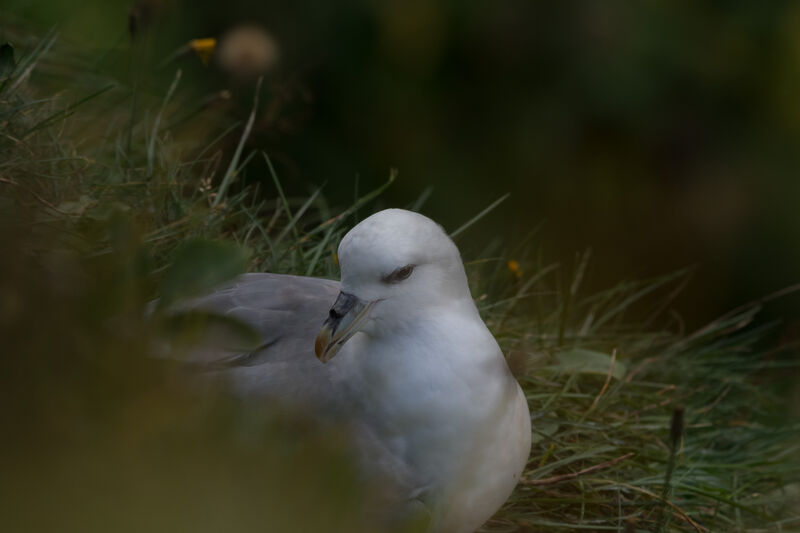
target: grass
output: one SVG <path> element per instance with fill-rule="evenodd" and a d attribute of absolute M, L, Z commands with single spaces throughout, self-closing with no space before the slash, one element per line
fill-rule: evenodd
<path fill-rule="evenodd" d="M 145 357 L 161 324 L 142 318 L 147 301 L 160 294 L 186 295 L 243 270 L 337 277 L 336 244 L 355 219 L 397 176 L 393 170 L 382 188 L 358 196 L 350 207 L 329 206 L 321 188 L 300 199 L 286 196 L 268 154 L 247 142 L 260 107 L 258 85 L 254 86 L 252 112 L 243 124 L 211 111 L 181 118 L 198 104 L 182 92 L 183 75 L 177 70 L 167 91 L 146 93 L 140 84 L 96 74 L 85 56 L 68 49 L 53 32 L 38 40 L 23 32 L 15 36 L 16 65 L 0 79 L 0 237 L 4 252 L 0 264 L 0 325 L 7 350 L 3 355 L 2 424 L 13 436 L 2 443 L 9 482 L 0 491 L 0 513 L 13 529 L 62 530 L 132 530 L 192 527 L 199 531 L 250 529 L 354 531 L 366 526 L 342 510 L 358 500 L 333 439 L 312 440 L 307 450 L 286 448 L 308 429 L 269 413 L 250 413 L 228 400 L 211 403 L 169 388 L 174 371 Z M 668 312 L 670 300 L 686 285 L 691 271 L 619 285 L 601 293 L 585 295 L 580 286 L 591 259 L 588 252 L 577 257 L 573 268 L 545 262 L 532 237 L 509 250 L 494 242 L 466 267 L 477 303 L 504 350 L 527 395 L 533 419 L 534 443 L 523 483 L 483 531 L 800 531 L 800 420 L 788 401 L 797 369 L 797 344 L 775 342 L 773 325 L 755 323 L 761 302 L 735 310 L 695 332 L 684 331 L 679 319 Z M 452 233 L 458 243 L 502 197 Z M 248 174 L 249 162 L 261 159 L 271 173 L 264 180 Z M 135 513 L 118 502 L 143 499 Z M 269 507 L 269 493 L 282 505 Z"/>

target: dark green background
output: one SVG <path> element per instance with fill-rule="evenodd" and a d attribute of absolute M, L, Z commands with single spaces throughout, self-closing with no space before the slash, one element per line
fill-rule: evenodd
<path fill-rule="evenodd" d="M 163 95 L 175 68 L 155 69 L 155 63 L 191 38 L 218 36 L 236 23 L 258 21 L 271 32 L 281 47 L 281 65 L 265 82 L 265 102 L 281 101 L 277 120 L 257 122 L 252 144 L 270 152 L 289 192 L 302 193 L 325 181 L 327 198 L 341 206 L 353 199 L 356 183 L 362 192 L 385 181 L 390 167 L 398 167 L 401 179 L 383 196 L 383 205 L 405 206 L 431 185 L 433 193 L 423 210 L 452 230 L 507 191 L 512 198 L 459 243 L 467 255 L 474 256 L 497 234 L 510 245 L 544 220 L 538 239 L 547 258 L 572 264 L 576 252 L 594 248 L 587 284 L 598 289 L 625 279 L 662 274 L 690 264 L 700 265 L 696 277 L 676 305 L 690 324 L 699 324 L 731 307 L 800 281 L 800 4 L 793 2 L 607 2 L 455 1 L 220 2 L 175 0 L 151 3 L 153 20 L 137 39 L 150 39 L 152 56 L 137 74 L 146 90 Z M 134 79 L 127 23 L 131 3 L 94 0 L 82 3 L 4 0 L 0 16 L 44 30 L 57 23 L 63 40 L 89 48 L 98 58 L 97 67 L 130 82 Z M 181 89 L 201 95 L 229 87 L 235 96 L 228 114 L 243 117 L 249 112 L 253 84 L 232 84 L 223 74 L 191 57 L 182 60 L 185 78 Z M 799 299 L 790 297 L 771 306 L 770 315 L 796 321 Z M 253 167 L 249 179 L 269 179 L 263 168 Z"/>

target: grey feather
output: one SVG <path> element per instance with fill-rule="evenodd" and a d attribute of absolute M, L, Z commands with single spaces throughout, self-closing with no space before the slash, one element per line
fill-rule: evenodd
<path fill-rule="evenodd" d="M 195 369 L 201 369 L 203 378 L 221 378 L 232 387 L 234 392 L 245 399 L 266 398 L 304 410 L 326 424 L 345 424 L 351 428 L 353 455 L 373 495 L 385 508 L 390 509 L 391 519 L 403 518 L 420 512 L 425 493 L 425 485 L 404 461 L 390 452 L 371 429 L 369 421 L 361 419 L 347 388 L 336 382 L 332 374 L 334 365 L 321 363 L 314 354 L 314 340 L 339 292 L 339 282 L 324 279 L 263 273 L 241 275 L 231 283 L 208 295 L 190 300 L 173 307 L 173 312 L 202 311 L 234 318 L 252 328 L 259 335 L 258 349 L 245 351 L 226 348 L 226 333 L 208 332 L 183 359 Z"/>
<path fill-rule="evenodd" d="M 243 352 L 224 348 L 222 335 L 211 341 L 208 336 L 189 353 L 187 361 L 205 367 L 209 372 L 223 373 L 237 394 L 248 397 L 255 396 L 271 397 L 297 406 L 310 406 L 331 405 L 332 400 L 340 398 L 340 394 L 332 389 L 330 369 L 316 359 L 314 352 L 314 339 L 338 293 L 340 283 L 324 279 L 262 273 L 241 275 L 232 283 L 210 294 L 181 304 L 180 310 L 200 310 L 233 318 L 253 329 L 260 338 L 257 349 Z"/>

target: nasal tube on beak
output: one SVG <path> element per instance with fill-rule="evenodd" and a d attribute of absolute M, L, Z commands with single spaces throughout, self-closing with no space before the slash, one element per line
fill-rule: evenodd
<path fill-rule="evenodd" d="M 351 294 L 340 292 L 325 321 L 315 341 L 315 352 L 318 359 L 324 363 L 330 360 L 341 348 L 358 330 L 365 320 L 372 303 L 366 305 L 355 296 Z"/>

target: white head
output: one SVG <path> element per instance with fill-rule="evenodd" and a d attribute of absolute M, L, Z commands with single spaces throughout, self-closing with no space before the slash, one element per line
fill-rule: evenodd
<path fill-rule="evenodd" d="M 376 335 L 397 326 L 423 309 L 432 309 L 439 306 L 472 305 L 466 277 L 458 249 L 440 226 L 425 216 L 401 209 L 387 209 L 368 217 L 347 233 L 340 243 L 338 255 L 341 269 L 341 292 L 317 338 L 316 353 L 323 362 L 329 360 L 357 330 Z"/>

